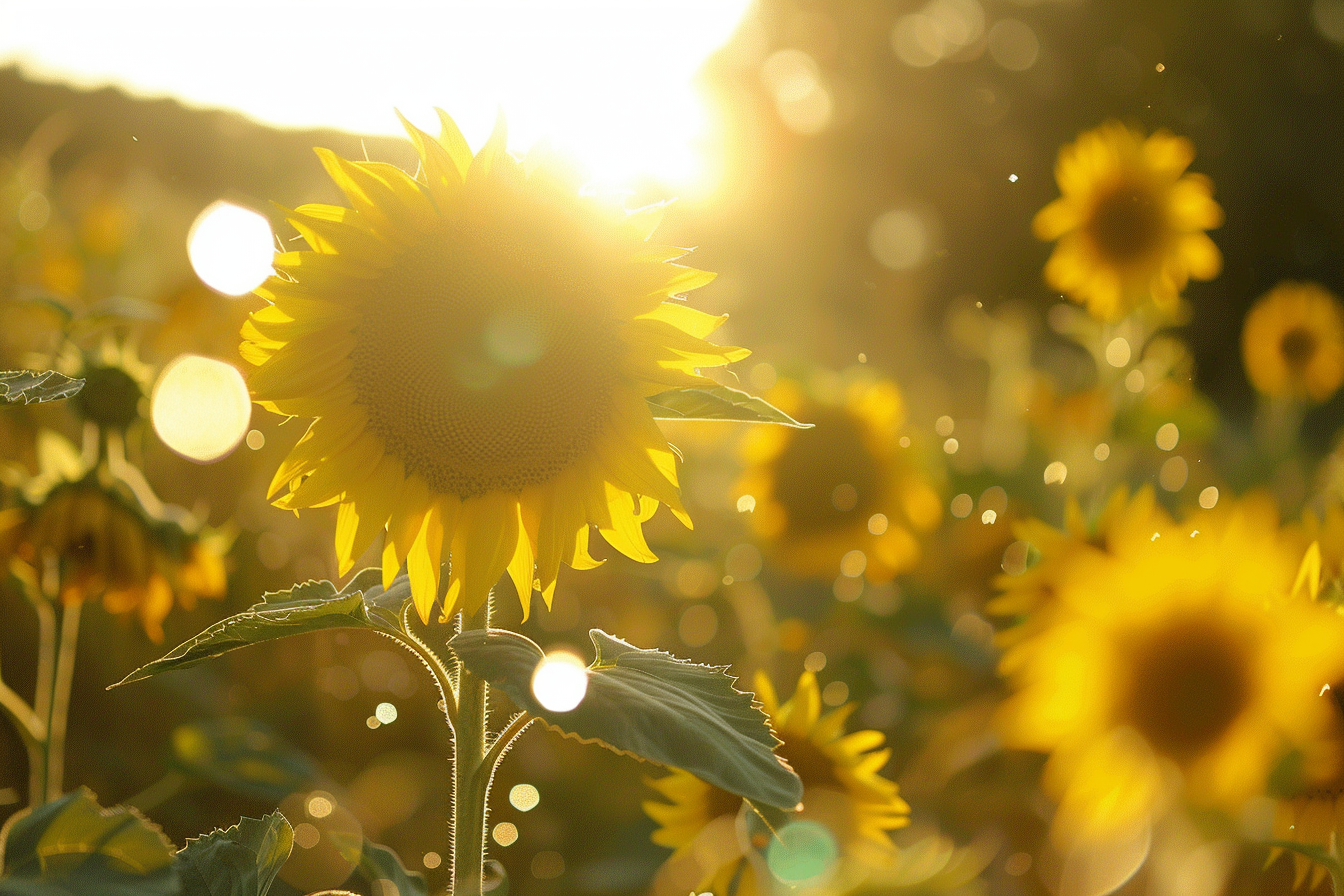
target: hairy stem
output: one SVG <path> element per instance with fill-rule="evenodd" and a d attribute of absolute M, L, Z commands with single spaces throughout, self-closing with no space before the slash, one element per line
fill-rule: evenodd
<path fill-rule="evenodd" d="M 450 726 L 454 724 L 457 713 L 457 698 L 452 686 L 451 674 L 438 654 L 415 633 L 411 619 L 411 615 L 414 610 L 413 604 L 408 601 L 403 608 L 400 619 L 402 632 L 405 638 L 400 640 L 414 652 L 428 668 L 433 676 L 443 702 L 443 711 Z"/>
<path fill-rule="evenodd" d="M 82 602 L 76 601 L 65 606 L 62 611 L 59 644 L 57 648 L 55 670 L 47 727 L 47 739 L 45 753 L 45 801 L 53 801 L 61 795 L 63 788 L 66 736 Z"/>
<path fill-rule="evenodd" d="M 488 786 L 492 771 L 486 762 L 488 685 L 458 663 L 457 712 L 453 731 L 455 753 L 454 770 L 453 883 L 451 891 L 455 896 L 481 896 L 483 889 Z M 491 596 L 476 617 L 462 616 L 462 629 L 483 629 L 489 626 Z"/>

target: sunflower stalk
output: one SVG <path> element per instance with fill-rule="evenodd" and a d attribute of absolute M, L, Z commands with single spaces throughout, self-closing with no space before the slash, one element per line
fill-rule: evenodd
<path fill-rule="evenodd" d="M 47 592 L 56 593 L 54 569 L 48 568 L 44 589 L 36 577 L 13 570 L 23 596 L 33 609 L 38 619 L 38 661 L 33 703 L 30 707 L 19 695 L 7 686 L 0 684 L 0 701 L 6 714 L 18 728 L 26 748 L 29 767 L 29 805 L 34 809 L 47 802 L 48 761 L 50 746 L 51 709 L 54 695 L 58 648 L 56 614 L 53 603 Z"/>
<path fill-rule="evenodd" d="M 488 807 L 488 791 L 493 769 L 487 760 L 488 684 L 458 662 L 457 710 L 453 728 L 454 752 L 454 774 L 453 783 L 454 805 L 452 854 L 452 893 L 456 896 L 482 896 L 486 847 L 485 835 Z M 470 617 L 464 612 L 461 618 L 461 630 L 488 629 L 493 599 L 493 592 L 476 616 Z"/>
<path fill-rule="evenodd" d="M 55 670 L 49 714 L 46 721 L 47 736 L 44 752 L 45 803 L 61 796 L 63 787 L 66 739 L 75 660 L 82 606 L 81 602 L 72 602 L 63 608 L 61 615 L 60 636 L 57 648 Z"/>

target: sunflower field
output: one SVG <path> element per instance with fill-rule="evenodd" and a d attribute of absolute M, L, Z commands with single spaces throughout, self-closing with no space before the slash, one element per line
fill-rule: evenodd
<path fill-rule="evenodd" d="M 197 3 L 0 3 L 0 896 L 1344 896 L 1344 0 L 573 0 Z"/>

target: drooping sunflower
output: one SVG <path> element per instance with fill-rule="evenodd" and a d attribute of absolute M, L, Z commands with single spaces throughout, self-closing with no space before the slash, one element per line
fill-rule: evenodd
<path fill-rule="evenodd" d="M 1242 334 L 1242 354 L 1247 376 L 1258 391 L 1267 396 L 1325 402 L 1344 384 L 1344 310 L 1335 296 L 1316 283 L 1282 282 L 1259 299 L 1245 317 Z"/>
<path fill-rule="evenodd" d="M 1052 607 L 1079 565 L 1096 556 L 1123 558 L 1172 527 L 1173 521 L 1157 501 L 1152 486 L 1141 488 L 1132 495 L 1127 487 L 1121 486 L 1113 491 L 1095 521 L 1089 520 L 1074 496 L 1066 502 L 1063 529 L 1057 529 L 1042 520 L 1033 518 L 1014 524 L 1014 535 L 1037 552 L 1037 559 L 1028 569 L 1016 574 L 1006 573 L 997 577 L 993 585 L 1000 591 L 985 607 L 991 614 L 1029 620 L 1032 626 L 1018 625 L 1006 631 L 1001 643 L 1006 645 L 1043 624 L 1047 608 Z"/>
<path fill-rule="evenodd" d="M 711 281 L 709 273 L 671 263 L 687 251 L 649 241 L 663 207 L 628 213 L 585 197 L 559 166 L 546 158 L 525 166 L 506 153 L 503 123 L 474 158 L 453 121 L 441 112 L 442 132 L 438 140 L 405 123 L 420 158 L 418 180 L 389 164 L 349 161 L 319 149 L 320 160 L 353 207 L 307 205 L 287 214 L 311 248 L 276 256 L 277 274 L 256 291 L 269 302 L 244 325 L 243 357 L 256 366 L 249 379 L 254 400 L 277 413 L 316 418 L 275 475 L 270 492 L 277 505 L 293 509 L 339 504 L 336 547 L 342 575 L 383 532 L 383 573 L 388 582 L 406 563 L 417 609 L 426 620 L 437 598 L 441 561 L 451 560 L 443 614 L 474 613 L 507 570 L 527 613 L 535 587 L 549 606 L 560 564 L 590 568 L 589 527 L 595 525 L 610 545 L 636 561 L 654 561 L 640 528 L 661 503 L 689 525 L 680 501 L 674 453 L 657 427 L 644 398 L 667 389 L 708 382 L 697 371 L 744 358 L 748 351 L 704 341 L 726 319 L 692 309 L 678 296 Z"/>
<path fill-rule="evenodd" d="M 1014 692 L 1001 711 L 1001 730 L 1009 746 L 1049 753 L 1044 784 L 1060 802 L 1052 833 L 1061 842 L 1104 839 L 1141 826 L 1178 800 L 1235 813 L 1248 797 L 1265 792 L 1270 771 L 1291 747 L 1307 748 L 1329 722 L 1329 708 L 1317 697 L 1325 683 L 1342 680 L 1344 621 L 1323 604 L 1290 598 L 1298 565 L 1268 501 L 1243 501 L 1196 515 L 1118 558 L 1097 555 L 1086 559 L 1064 583 L 1042 630 L 1009 648 L 1002 665 Z M 1313 776 L 1327 769 L 1331 759 L 1319 753 L 1308 757 Z"/>
<path fill-rule="evenodd" d="M 847 553 L 863 551 L 864 562 L 859 571 L 872 582 L 884 582 L 914 567 L 920 556 L 919 535 L 935 528 L 941 520 L 942 501 L 899 442 L 905 408 L 897 385 L 885 380 L 853 380 L 836 399 L 817 398 L 787 379 L 771 390 L 771 401 L 785 411 L 815 424 L 813 429 L 757 428 L 746 435 L 742 453 L 746 468 L 735 490 L 756 500 L 750 524 L 778 563 L 801 576 L 836 576 Z"/>
<path fill-rule="evenodd" d="M 107 611 L 117 614 L 136 612 L 147 635 L 157 643 L 164 638 L 162 623 L 176 602 L 190 610 L 198 598 L 223 598 L 227 587 L 224 557 L 232 540 L 227 533 L 201 526 L 180 510 L 170 515 L 166 508 L 148 508 L 141 499 L 142 483 L 132 484 L 117 476 L 106 462 L 89 463 L 69 443 L 53 432 L 41 431 L 38 442 L 39 474 L 23 484 L 20 503 L 6 511 L 1 542 L 12 571 L 36 585 L 54 562 L 61 601 L 68 604 L 101 598 Z"/>
<path fill-rule="evenodd" d="M 909 824 L 909 810 L 895 783 L 880 775 L 890 756 L 883 733 L 871 729 L 845 734 L 846 722 L 858 704 L 849 703 L 822 716 L 820 690 L 814 673 L 804 672 L 791 699 L 781 704 L 769 678 L 760 672 L 755 679 L 756 691 L 781 742 L 776 752 L 788 761 L 804 784 L 803 809 L 799 817 L 820 822 L 833 834 L 844 858 L 872 868 L 891 858 L 895 850 L 889 832 Z M 679 769 L 668 775 L 647 781 L 667 802 L 652 800 L 643 803 L 644 810 L 659 826 L 652 836 L 655 843 L 677 850 L 671 861 L 686 859 L 692 867 L 683 872 L 700 878 L 687 885 L 724 895 L 735 880 L 739 896 L 753 896 L 770 888 L 760 886 L 741 849 L 726 849 L 717 831 L 728 826 L 721 820 L 737 816 L 743 800 Z M 704 850 L 696 840 L 707 832 L 720 841 L 718 849 Z"/>
<path fill-rule="evenodd" d="M 1204 231 L 1222 225 L 1222 209 L 1212 198 L 1213 183 L 1205 176 L 1186 172 L 1196 153 L 1190 141 L 1161 130 L 1147 136 L 1113 120 L 1083 134 L 1060 150 L 1055 172 L 1061 196 L 1037 212 L 1032 229 L 1041 240 L 1058 241 L 1044 271 L 1046 281 L 1103 320 L 1117 320 L 1150 297 L 1160 309 L 1172 312 L 1189 279 L 1210 280 L 1221 271 L 1221 253 Z"/>

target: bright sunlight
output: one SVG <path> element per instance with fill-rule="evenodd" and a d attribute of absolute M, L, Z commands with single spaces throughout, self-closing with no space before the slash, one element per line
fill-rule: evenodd
<path fill-rule="evenodd" d="M 114 4 L 77 0 L 11 5 L 0 38 L 0 65 L 17 60 L 29 76 L 90 86 L 113 84 L 143 96 L 172 96 L 192 105 L 233 108 L 266 123 L 290 127 L 333 127 L 360 133 L 401 134 L 394 106 L 424 128 L 433 124 L 432 106 L 449 107 L 472 145 L 483 143 L 500 108 L 507 109 L 513 146 L 525 148 L 542 137 L 576 158 L 598 180 L 614 184 L 647 174 L 685 192 L 713 178 L 707 149 L 714 141 L 707 108 L 693 81 L 704 60 L 730 38 L 749 5 L 748 0 L 695 0 L 632 3 L 619 0 L 507 0 L 483 4 L 389 0 L 372 8 L 350 4 L 276 3 L 253 0 L 224 4 L 135 0 Z M 271 62 L 277 54 L 300 57 L 320 69 L 320 91 L 277 80 Z M 137 30 L 123 27 L 129 21 L 144 23 Z"/>

